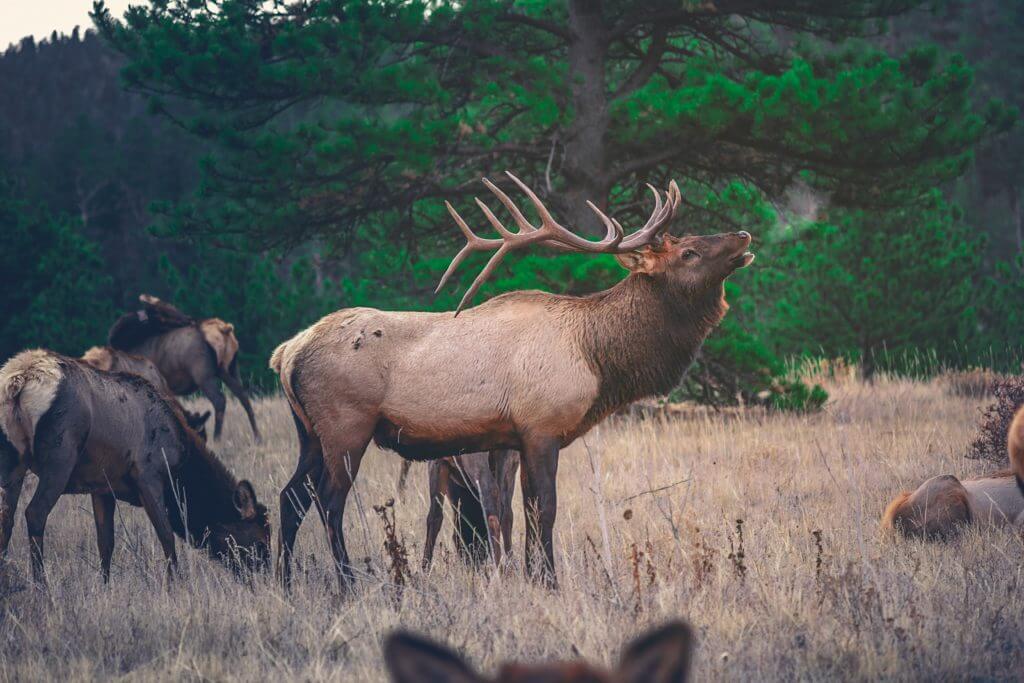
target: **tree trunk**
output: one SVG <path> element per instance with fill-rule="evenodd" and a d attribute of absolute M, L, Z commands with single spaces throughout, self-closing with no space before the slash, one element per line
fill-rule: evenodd
<path fill-rule="evenodd" d="M 606 136 L 609 124 L 609 118 L 605 74 L 605 62 L 608 38 L 602 3 L 596 0 L 570 0 L 568 8 L 570 37 L 568 60 L 573 119 L 566 132 L 564 174 L 566 185 L 561 198 L 562 210 L 571 228 L 583 234 L 603 234 L 603 226 L 586 204 L 588 199 L 602 209 L 606 208 L 610 189 L 606 165 Z"/>
<path fill-rule="evenodd" d="M 862 345 L 862 353 L 860 365 L 860 372 L 861 380 L 867 383 L 873 383 L 876 370 L 875 352 L 873 347 L 870 342 L 865 341 Z"/>
<path fill-rule="evenodd" d="M 1019 189 L 1015 183 L 1008 186 L 1009 201 L 1011 214 L 1014 222 L 1016 242 L 1018 253 L 1024 250 L 1024 224 L 1022 224 L 1022 216 L 1020 202 Z"/>

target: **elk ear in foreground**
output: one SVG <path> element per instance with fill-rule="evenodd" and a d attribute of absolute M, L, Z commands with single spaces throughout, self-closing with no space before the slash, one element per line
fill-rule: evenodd
<path fill-rule="evenodd" d="M 409 632 L 395 632 L 386 639 L 384 649 L 386 663 L 394 683 L 513 683 L 543 682 L 550 683 L 681 683 L 687 680 L 692 656 L 693 640 L 691 629 L 683 622 L 671 622 L 640 637 L 625 648 L 618 666 L 613 671 L 605 671 L 582 662 L 561 662 L 536 665 L 505 663 L 495 678 L 487 678 L 477 674 L 455 651 Z"/>

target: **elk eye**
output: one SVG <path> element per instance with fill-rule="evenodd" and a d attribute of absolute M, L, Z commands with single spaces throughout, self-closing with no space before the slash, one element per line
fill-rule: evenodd
<path fill-rule="evenodd" d="M 686 249 L 682 252 L 681 257 L 685 260 L 694 260 L 699 258 L 699 254 L 696 250 L 692 249 Z"/>

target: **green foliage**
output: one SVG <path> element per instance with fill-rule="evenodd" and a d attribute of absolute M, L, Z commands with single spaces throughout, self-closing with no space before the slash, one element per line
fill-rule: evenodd
<path fill-rule="evenodd" d="M 956 344 L 972 338 L 977 328 L 975 279 L 979 269 L 982 241 L 963 224 L 958 211 L 944 202 L 938 192 L 933 192 L 927 205 L 884 212 L 842 211 L 820 222 L 791 226 L 783 241 L 774 246 L 770 269 L 764 276 L 765 295 L 776 304 L 765 332 L 779 351 L 790 354 L 837 356 L 858 353 L 865 374 L 871 375 L 878 357 L 907 350 L 934 349 L 940 356 L 956 354 Z"/>
<path fill-rule="evenodd" d="M 65 217 L 56 217 L 22 199 L 11 181 L 0 177 L 0 282 L 0 309 L 5 313 L 0 325 L 0 356 L 4 359 L 25 348 L 43 347 L 74 356 L 81 354 L 87 347 L 103 341 L 114 310 L 110 298 L 110 280 L 104 273 L 102 261 L 97 255 L 95 246 L 81 236 L 72 221 Z"/>

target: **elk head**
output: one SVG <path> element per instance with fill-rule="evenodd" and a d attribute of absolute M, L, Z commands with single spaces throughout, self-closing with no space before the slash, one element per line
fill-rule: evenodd
<path fill-rule="evenodd" d="M 257 501 L 254 489 L 250 482 L 243 480 L 238 483 L 232 497 L 232 503 L 237 513 L 237 519 L 221 521 L 210 525 L 207 547 L 211 556 L 218 559 L 236 571 L 247 569 L 263 571 L 269 567 L 270 553 L 271 527 L 266 507 Z"/>
<path fill-rule="evenodd" d="M 692 650 L 692 633 L 688 626 L 680 622 L 672 622 L 646 634 L 626 647 L 616 668 L 609 672 L 582 662 L 564 662 L 536 665 L 505 663 L 496 677 L 488 678 L 479 675 L 456 653 L 443 646 L 412 634 L 400 632 L 389 635 L 384 644 L 385 659 L 393 681 L 397 683 L 421 683 L 443 681 L 447 683 L 525 683 L 529 682 L 564 683 L 681 683 L 687 680 Z"/>
<path fill-rule="evenodd" d="M 436 291 L 443 287 L 457 267 L 474 251 L 496 251 L 464 295 L 456 311 L 456 316 L 473 297 L 481 285 L 491 274 L 507 253 L 537 243 L 562 251 L 582 253 L 613 253 L 621 265 L 634 273 L 641 274 L 692 290 L 719 284 L 736 270 L 748 266 L 755 258 L 748 250 L 752 237 L 745 231 L 706 236 L 675 237 L 666 233 L 682 199 L 677 184 L 671 181 L 664 200 L 658 190 L 648 185 L 655 198 L 655 208 L 643 227 L 627 235 L 619 222 L 588 201 L 588 205 L 598 216 L 606 228 L 605 238 L 596 242 L 585 239 L 557 223 L 535 193 L 514 175 L 506 170 L 506 175 L 528 196 L 540 219 L 539 227 L 530 223 L 508 195 L 486 178 L 482 181 L 510 212 L 518 228 L 516 232 L 509 231 L 482 200 L 474 200 L 501 238 L 479 238 L 450 204 L 446 202 L 447 209 L 466 238 L 466 244 L 455 256 L 441 279 Z"/>

